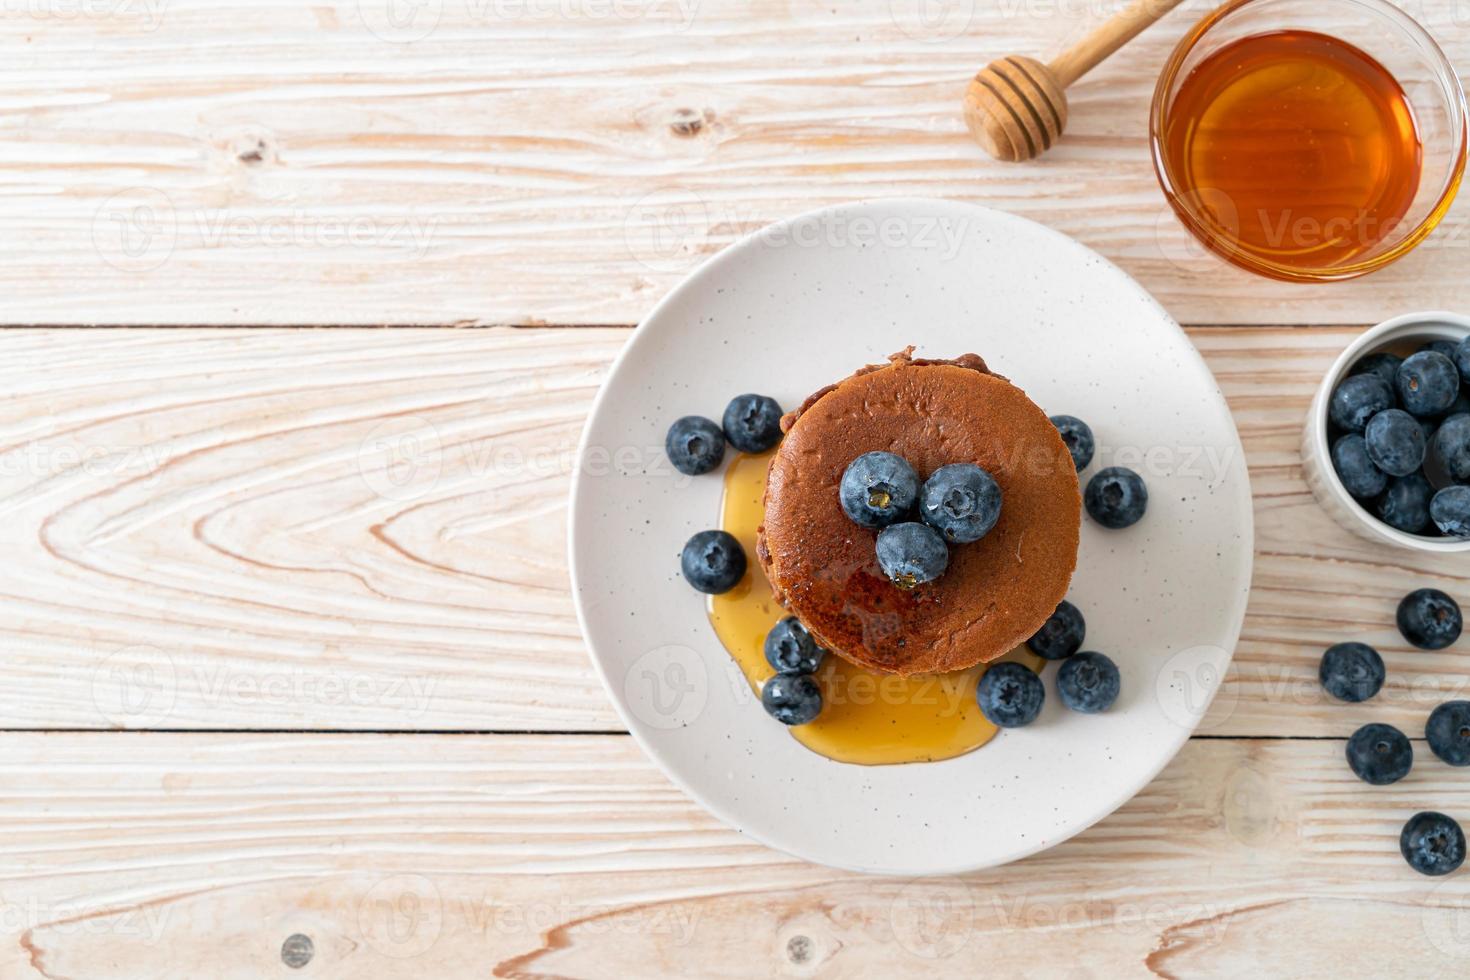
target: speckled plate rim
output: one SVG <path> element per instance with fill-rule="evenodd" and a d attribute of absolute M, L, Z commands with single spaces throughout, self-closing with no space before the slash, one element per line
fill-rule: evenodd
<path fill-rule="evenodd" d="M 1105 804 L 1078 818 L 1054 838 L 1016 846 L 984 860 L 937 865 L 931 862 L 881 864 L 814 857 L 770 834 L 751 829 L 735 810 L 695 784 L 665 758 L 641 721 L 635 717 L 599 651 L 582 599 L 582 564 L 578 557 L 581 532 L 578 503 L 587 481 L 581 462 L 587 457 L 595 424 L 619 379 L 650 341 L 649 326 L 701 286 L 703 281 L 793 226 L 843 213 L 850 219 L 870 210 L 882 213 L 898 209 L 934 209 L 985 221 L 1018 223 L 1059 249 L 1093 261 L 1118 283 L 1146 302 L 1178 334 L 1206 377 L 1214 376 L 1188 336 L 1161 305 L 1127 273 L 1084 244 L 1041 223 L 984 205 L 933 198 L 881 198 L 865 199 L 805 211 L 752 232 L 693 269 L 651 309 L 619 351 L 592 402 L 579 442 L 569 493 L 567 559 L 576 617 L 597 676 L 636 744 L 676 787 L 722 822 L 751 839 L 793 857 L 844 870 L 884 876 L 915 877 L 967 873 L 1012 863 L 1063 843 L 1115 812 L 1157 777 L 1192 736 L 1222 687 L 1219 682 L 1205 691 L 1187 727 L 1179 726 L 1142 777 L 1123 785 Z M 1233 416 L 1218 387 L 1213 388 L 1218 409 L 1228 421 L 1235 452 L 1242 461 L 1239 485 L 1245 504 L 1239 529 L 1245 561 L 1235 572 L 1226 619 L 1229 626 L 1221 644 L 1224 656 L 1212 664 L 1222 681 L 1242 632 L 1254 564 L 1254 518 L 1249 477 Z"/>

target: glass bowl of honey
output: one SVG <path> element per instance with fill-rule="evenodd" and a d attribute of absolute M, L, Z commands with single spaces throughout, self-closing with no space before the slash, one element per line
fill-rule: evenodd
<path fill-rule="evenodd" d="M 1449 211 L 1466 165 L 1466 101 L 1455 69 L 1422 26 L 1385 0 L 1231 0 L 1202 20 L 1175 48 L 1158 82 L 1151 109 L 1150 136 L 1155 169 L 1169 203 L 1186 227 L 1207 247 L 1237 266 L 1277 279 L 1304 282 L 1346 279 L 1370 273 L 1405 255 L 1428 236 Z"/>

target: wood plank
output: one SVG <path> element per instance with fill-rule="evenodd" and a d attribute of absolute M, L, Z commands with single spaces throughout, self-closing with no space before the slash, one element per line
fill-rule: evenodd
<path fill-rule="evenodd" d="M 1470 201 L 1456 206 L 1443 229 L 1406 262 L 1363 281 L 1320 288 L 1276 284 L 1236 272 L 1194 250 L 1166 207 L 1150 167 L 1144 127 L 1153 83 L 1168 50 L 1209 4 L 1189 2 L 1071 90 L 1071 128 L 1062 144 L 1035 165 L 1006 165 L 984 159 L 965 132 L 958 107 L 967 80 L 983 63 L 1010 52 L 1051 55 L 1113 5 L 1020 0 L 926 4 L 913 0 L 840 5 L 799 0 L 441 0 L 393 6 L 406 20 L 388 20 L 389 1 L 130 0 L 95 4 L 20 4 L 0 22 L 10 68 L 0 80 L 3 323 L 242 324 L 634 323 L 693 264 L 768 222 L 820 205 L 855 199 L 920 195 L 983 202 L 1038 219 L 1085 241 L 1132 273 L 1183 321 L 1202 323 L 1367 323 L 1414 308 L 1469 306 Z M 1462 70 L 1470 69 L 1470 21 L 1455 3 L 1412 4 Z"/>
<path fill-rule="evenodd" d="M 884 879 L 833 871 L 789 859 L 721 826 L 667 783 L 627 737 L 266 736 L 116 734 L 0 735 L 0 823 L 8 829 L 0 861 L 0 972 L 10 978 L 249 978 L 298 975 L 280 964 L 287 937 L 309 937 L 314 956 L 299 975 L 367 980 L 402 976 L 577 977 L 899 976 L 976 973 L 1003 976 L 1459 976 L 1470 949 L 1470 876 L 1428 879 L 1411 872 L 1397 852 L 1397 834 L 1409 815 L 1428 806 L 1470 817 L 1470 787 L 1459 773 L 1428 758 L 1397 786 L 1368 788 L 1347 771 L 1338 742 L 1194 741 L 1152 784 L 1117 813 L 1070 842 L 1008 867 L 958 878 Z"/>
<path fill-rule="evenodd" d="M 613 726 L 613 714 L 589 668 L 566 585 L 564 512 L 572 456 L 591 397 L 627 331 L 7 331 L 0 335 L 7 398 L 0 409 L 0 507 L 12 556 L 0 572 L 13 682 L 0 694 L 0 717 L 7 726 L 551 729 Z"/>
<path fill-rule="evenodd" d="M 11 394 L 0 406 L 0 506 L 9 560 L 0 566 L 0 611 L 9 629 L 0 693 L 2 727 L 297 728 L 584 731 L 621 729 L 590 667 L 566 590 L 564 506 L 576 440 L 595 389 L 627 330 L 490 330 L 453 331 L 12 330 L 0 332 L 0 380 Z M 1358 540 L 1327 519 L 1302 482 L 1296 446 L 1311 390 L 1354 331 L 1322 328 L 1210 330 L 1191 333 L 1224 387 L 1240 426 L 1256 492 L 1256 582 L 1234 668 L 1202 730 L 1227 735 L 1345 735 L 1371 717 L 1417 733 L 1434 704 L 1466 693 L 1470 663 L 1458 649 L 1428 654 L 1410 649 L 1392 627 L 1395 602 L 1414 586 L 1435 585 L 1470 601 L 1464 561 L 1403 556 Z M 1386 690 L 1369 706 L 1328 703 L 1315 680 L 1321 650 L 1340 639 L 1362 639 L 1382 649 L 1391 670 Z"/>

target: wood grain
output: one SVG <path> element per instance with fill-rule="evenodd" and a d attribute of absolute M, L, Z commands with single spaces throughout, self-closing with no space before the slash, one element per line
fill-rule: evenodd
<path fill-rule="evenodd" d="M 0 822 L 7 830 L 0 868 L 0 972 L 17 980 L 298 976 L 375 980 L 405 977 L 704 977 L 966 975 L 1049 977 L 1459 976 L 1470 947 L 1470 878 L 1423 879 L 1397 853 L 1397 834 L 1408 816 L 1427 805 L 1470 816 L 1470 787 L 1460 773 L 1427 758 L 1399 785 L 1368 788 L 1346 770 L 1340 742 L 1196 741 L 1123 809 L 1067 844 L 1005 868 L 954 878 L 911 880 L 863 877 L 796 862 L 724 828 L 668 784 L 627 737 L 283 736 L 11 733 L 0 738 L 7 791 L 0 798 Z M 281 966 L 281 945 L 294 934 L 311 939 L 313 960 L 298 974 Z"/>
<path fill-rule="evenodd" d="M 888 0 L 842 5 L 806 0 L 333 0 L 305 5 L 285 0 L 103 0 L 14 3 L 0 23 L 9 68 L 0 81 L 0 245 L 5 324 L 274 324 L 633 323 L 695 263 L 766 223 L 813 207 L 860 198 L 929 196 L 981 202 L 1033 217 L 1081 239 L 1134 274 L 1182 321 L 1196 323 L 1368 323 L 1412 309 L 1470 306 L 1464 269 L 1470 240 L 1470 204 L 1460 203 L 1437 234 L 1409 259 L 1367 280 L 1321 288 L 1272 283 L 1232 270 L 1193 247 L 1166 207 L 1151 170 L 1145 128 L 1152 87 L 1168 50 L 1211 2 L 1190 0 L 1073 88 L 1067 137 L 1042 160 L 1025 166 L 992 162 L 970 141 L 959 109 L 966 84 L 981 66 L 1009 52 L 1051 57 L 1117 5 L 1046 0 Z M 1462 70 L 1470 69 L 1470 20 L 1455 2 L 1411 4 Z"/>
<path fill-rule="evenodd" d="M 1 508 L 11 558 L 0 573 L 14 681 L 0 695 L 6 726 L 465 728 L 607 728 L 613 716 L 589 669 L 567 591 L 563 519 L 571 459 L 589 401 L 627 331 L 425 331 L 166 331 L 6 332 L 0 336 L 8 397 L 0 410 Z"/>
<path fill-rule="evenodd" d="M 626 329 L 454 331 L 11 330 L 0 332 L 0 381 L 11 394 L 0 406 L 0 503 L 8 560 L 0 566 L 0 611 L 9 632 L 0 693 L 0 723 L 9 728 L 216 728 L 601 731 L 622 729 L 587 661 L 566 587 L 564 523 L 569 474 L 585 411 Z M 1405 556 L 1362 542 L 1330 522 L 1302 482 L 1297 451 L 1301 420 L 1317 380 L 1355 331 L 1343 329 L 1213 329 L 1191 332 L 1227 393 L 1243 437 L 1256 495 L 1257 555 L 1254 589 L 1236 664 L 1201 731 L 1226 735 L 1345 735 L 1369 719 L 1389 721 L 1417 735 L 1432 706 L 1466 692 L 1470 664 L 1458 648 L 1430 654 L 1409 649 L 1392 626 L 1396 601 L 1414 586 L 1435 585 L 1470 600 L 1463 561 Z M 1315 680 L 1321 650 L 1345 638 L 1373 642 L 1389 662 L 1389 685 L 1370 706 L 1329 703 Z"/>

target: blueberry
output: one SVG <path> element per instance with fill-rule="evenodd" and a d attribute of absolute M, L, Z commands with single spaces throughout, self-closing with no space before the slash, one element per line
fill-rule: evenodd
<path fill-rule="evenodd" d="M 1402 599 L 1397 609 L 1397 626 L 1404 638 L 1419 649 L 1438 650 L 1450 646 L 1459 638 L 1462 628 L 1462 617 L 1460 608 L 1452 598 L 1440 590 L 1425 588 L 1410 593 Z"/>
<path fill-rule="evenodd" d="M 1050 416 L 1050 420 L 1059 432 L 1073 460 L 1076 469 L 1079 473 L 1088 466 L 1094 456 L 1095 442 L 1093 434 L 1089 426 L 1081 419 L 1068 415 Z"/>
<path fill-rule="evenodd" d="M 1407 821 L 1400 835 L 1400 851 L 1411 868 L 1425 875 L 1442 876 L 1457 870 L 1464 861 L 1466 846 L 1464 833 L 1457 822 L 1444 814 L 1432 811 L 1425 811 L 1416 814 Z"/>
<path fill-rule="evenodd" d="M 725 452 L 725 438 L 720 428 L 711 420 L 697 416 L 685 416 L 675 421 L 668 431 L 665 442 L 666 453 L 675 469 L 686 475 L 698 475 L 708 472 L 718 466 Z"/>
<path fill-rule="evenodd" d="M 1413 753 L 1410 741 L 1400 730 L 1387 724 L 1371 723 L 1361 727 L 1347 740 L 1346 757 L 1350 768 L 1360 779 L 1372 785 L 1387 785 L 1402 779 L 1412 768 Z"/>
<path fill-rule="evenodd" d="M 1033 653 L 1047 660 L 1061 660 L 1072 656 L 1080 647 L 1085 638 L 1085 620 L 1079 609 L 1064 599 L 1041 628 L 1027 641 L 1027 645 Z"/>
<path fill-rule="evenodd" d="M 820 688 L 810 675 L 778 673 L 766 681 L 761 692 L 762 705 L 769 714 L 778 721 L 789 726 L 803 725 L 813 720 L 821 713 L 823 702 Z"/>
<path fill-rule="evenodd" d="M 864 527 L 875 528 L 885 527 L 905 518 L 916 503 L 919 492 L 919 480 L 912 466 L 903 458 L 892 453 L 877 451 L 858 456 L 845 469 L 839 486 L 839 497 L 842 508 L 851 520 Z"/>
<path fill-rule="evenodd" d="M 938 530 L 947 541 L 960 544 L 974 542 L 985 536 L 994 526 L 1001 513 L 1003 493 L 991 474 L 977 465 L 966 463 L 944 465 L 934 471 L 922 486 L 919 501 L 919 515 L 923 521 Z"/>
<path fill-rule="evenodd" d="M 942 536 L 937 531 L 925 524 L 916 522 L 907 522 L 889 526 L 878 533 L 876 544 L 876 553 L 880 567 L 894 584 L 906 589 L 935 580 L 944 572 L 948 564 L 948 549 Z"/>
<path fill-rule="evenodd" d="M 761 453 L 774 447 L 781 439 L 780 423 L 782 411 L 778 403 L 769 397 L 755 394 L 743 394 L 735 397 L 727 406 L 722 419 L 725 436 L 733 447 L 743 453 Z"/>
<path fill-rule="evenodd" d="M 1397 370 L 1404 360 L 1400 357 L 1386 352 L 1381 352 L 1368 355 L 1357 362 L 1351 370 L 1352 375 L 1365 374 L 1376 375 L 1392 388 L 1396 380 Z"/>
<path fill-rule="evenodd" d="M 1470 338 L 1469 336 L 1456 345 L 1452 358 L 1463 381 L 1470 382 Z"/>
<path fill-rule="evenodd" d="M 1057 673 L 1057 689 L 1062 703 L 1071 710 L 1090 714 L 1106 711 L 1117 699 L 1120 688 L 1120 673 L 1111 659 L 1101 653 L 1086 651 L 1077 654 L 1063 661 Z"/>
<path fill-rule="evenodd" d="M 988 721 L 1002 728 L 1015 728 L 1030 724 L 1039 715 L 1045 699 L 1045 688 L 1040 678 L 1022 663 L 1002 662 L 987 669 L 980 679 L 976 692 L 979 708 Z"/>
<path fill-rule="evenodd" d="M 1373 416 L 1366 428 L 1364 438 L 1369 459 L 1382 471 L 1393 476 L 1403 477 L 1418 470 L 1423 466 L 1426 450 L 1424 434 L 1413 417 L 1400 409 L 1388 409 Z"/>
<path fill-rule="evenodd" d="M 1381 520 L 1398 530 L 1416 534 L 1423 530 L 1429 522 L 1429 507 L 1433 489 L 1422 474 L 1414 473 L 1405 477 L 1391 479 L 1387 489 L 1377 503 L 1376 512 Z"/>
<path fill-rule="evenodd" d="M 1344 431 L 1361 434 L 1370 418 L 1377 413 L 1395 406 L 1395 398 L 1392 387 L 1375 374 L 1352 375 L 1341 382 L 1332 394 L 1329 403 L 1329 416 L 1333 424 Z"/>
<path fill-rule="evenodd" d="M 1415 416 L 1430 417 L 1440 415 L 1450 408 L 1458 393 L 1460 377 L 1454 363 L 1445 355 L 1436 351 L 1424 350 L 1412 355 L 1400 366 L 1396 380 L 1397 393 L 1404 408 Z"/>
<path fill-rule="evenodd" d="M 1454 354 L 1457 346 L 1456 342 L 1445 339 L 1437 339 L 1425 343 L 1419 347 L 1419 351 L 1432 351 L 1437 352 L 1453 360 Z"/>
<path fill-rule="evenodd" d="M 1375 466 L 1369 457 L 1364 436 L 1350 433 L 1342 436 L 1332 445 L 1331 456 L 1335 471 L 1348 492 L 1356 498 L 1365 499 L 1375 497 L 1387 487 L 1387 476 Z"/>
<path fill-rule="evenodd" d="M 724 530 L 707 530 L 695 534 L 686 544 L 681 555 L 681 570 L 686 581 L 698 591 L 709 594 L 721 594 L 735 587 L 744 576 L 747 566 L 746 556 L 738 540 Z"/>
<path fill-rule="evenodd" d="M 1099 524 L 1111 529 L 1121 529 L 1132 525 L 1144 516 L 1148 500 L 1147 489 L 1142 479 L 1133 471 L 1122 467 L 1109 467 L 1095 474 L 1087 485 L 1084 500 L 1087 511 Z"/>
<path fill-rule="evenodd" d="M 1322 657 L 1319 669 L 1319 678 L 1324 690 L 1339 700 L 1356 703 L 1368 700 L 1378 693 L 1385 679 L 1385 668 L 1381 657 L 1374 648 L 1359 642 L 1338 643 L 1327 649 Z"/>
<path fill-rule="evenodd" d="M 1470 766 L 1470 701 L 1459 700 L 1447 702 L 1436 707 L 1429 717 L 1426 727 L 1426 737 L 1430 749 L 1439 759 L 1453 766 Z"/>
<path fill-rule="evenodd" d="M 776 623 L 768 633 L 764 642 L 764 651 L 767 662 L 780 674 L 813 674 L 820 667 L 827 652 L 817 644 L 805 627 L 793 616 L 787 616 Z"/>
<path fill-rule="evenodd" d="M 1436 527 L 1446 535 L 1461 539 L 1470 538 L 1470 486 L 1457 485 L 1444 488 L 1435 493 L 1429 505 L 1428 512 Z"/>
<path fill-rule="evenodd" d="M 1429 451 L 1436 462 L 1450 478 L 1458 482 L 1470 481 L 1470 414 L 1453 414 L 1444 420 L 1429 443 Z"/>

